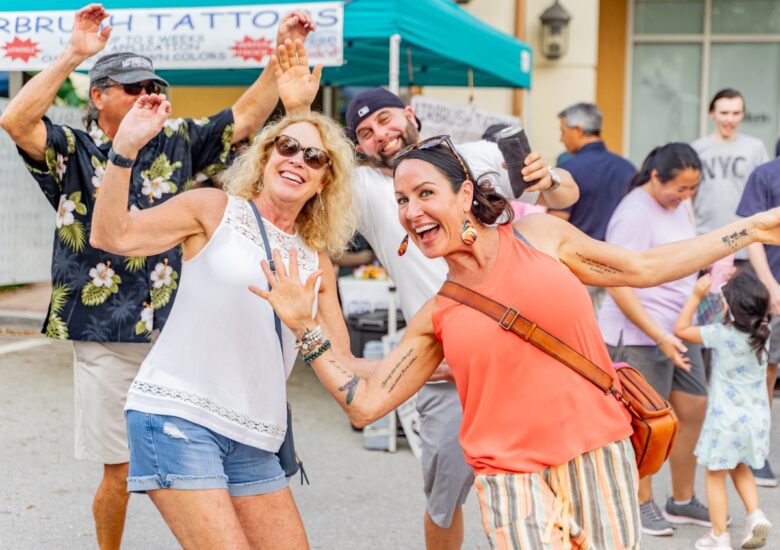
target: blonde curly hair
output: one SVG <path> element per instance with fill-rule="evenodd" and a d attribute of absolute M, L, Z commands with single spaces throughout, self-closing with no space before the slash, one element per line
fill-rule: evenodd
<path fill-rule="evenodd" d="M 226 192 L 249 200 L 263 189 L 263 173 L 274 146 L 274 139 L 292 124 L 303 122 L 313 125 L 318 131 L 331 162 L 323 177 L 325 184 L 319 198 L 315 195 L 305 204 L 297 217 L 294 228 L 305 243 L 315 251 L 324 251 L 333 258 L 341 254 L 355 232 L 357 221 L 352 199 L 352 178 L 356 163 L 354 145 L 346 137 L 341 127 L 331 119 L 319 113 L 290 114 L 266 126 L 250 145 L 219 178 Z"/>

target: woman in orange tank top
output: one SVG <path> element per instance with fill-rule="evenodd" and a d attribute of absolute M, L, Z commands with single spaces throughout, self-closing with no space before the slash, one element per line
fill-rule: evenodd
<path fill-rule="evenodd" d="M 431 299 L 409 323 L 402 342 L 381 361 L 366 364 L 330 347 L 327 335 L 340 331 L 343 320 L 320 318 L 321 327 L 311 318 L 316 274 L 301 286 L 294 253 L 290 255 L 289 276 L 277 254 L 277 278 L 270 291 L 251 289 L 267 300 L 303 343 L 304 358 L 356 425 L 365 425 L 389 412 L 415 394 L 445 357 L 451 368 L 464 410 L 460 439 L 468 460 L 475 471 L 484 527 L 493 548 L 553 549 L 574 547 L 608 549 L 638 548 L 641 532 L 638 515 L 636 466 L 629 438 L 631 429 L 625 408 L 575 372 L 496 323 L 481 312 L 439 296 Z M 428 258 L 444 257 L 449 267 L 449 279 L 514 308 L 615 376 L 584 284 L 595 286 L 652 286 L 687 275 L 753 242 L 780 243 L 780 209 L 758 214 L 703 236 L 637 253 L 591 239 L 563 220 L 543 214 L 526 216 L 512 226 L 511 208 L 485 178 L 476 179 L 445 135 L 407 148 L 396 157 L 394 180 L 400 220 L 408 234 L 398 251 L 417 245 Z M 550 169 L 525 168 L 524 177 L 542 189 L 550 187 Z M 526 165 L 540 166 L 538 154 L 528 156 Z M 269 281 L 275 280 L 264 264 Z"/>

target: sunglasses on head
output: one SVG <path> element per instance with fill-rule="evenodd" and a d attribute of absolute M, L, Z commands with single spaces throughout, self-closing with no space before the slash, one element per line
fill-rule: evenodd
<path fill-rule="evenodd" d="M 162 91 L 162 87 L 154 81 L 149 81 L 147 82 L 143 82 L 127 84 L 123 84 L 119 83 L 111 84 L 105 87 L 122 87 L 125 93 L 129 95 L 136 96 L 140 95 L 142 91 L 146 91 L 147 94 L 159 93 Z"/>
<path fill-rule="evenodd" d="M 293 137 L 282 134 L 278 136 L 274 139 L 274 145 L 278 153 L 285 157 L 294 157 L 299 151 L 303 150 L 303 160 L 306 165 L 315 170 L 331 164 L 328 154 L 319 148 L 311 147 L 303 148 L 300 142 Z"/>
<path fill-rule="evenodd" d="M 394 165 L 400 161 L 410 153 L 416 150 L 428 150 L 433 149 L 441 145 L 446 145 L 449 150 L 461 166 L 466 180 L 473 180 L 463 158 L 459 154 L 451 140 L 449 135 L 439 135 L 421 141 L 417 143 L 406 146 L 395 155 L 393 159 Z"/>

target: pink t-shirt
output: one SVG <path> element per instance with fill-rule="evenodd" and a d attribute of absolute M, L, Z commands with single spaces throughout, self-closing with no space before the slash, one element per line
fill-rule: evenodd
<path fill-rule="evenodd" d="M 656 246 L 695 237 L 696 233 L 690 201 L 686 200 L 673 210 L 665 209 L 644 189 L 636 188 L 625 197 L 612 215 L 607 228 L 605 241 L 630 250 L 643 251 Z M 694 274 L 687 277 L 650 288 L 634 289 L 642 304 L 652 318 L 666 331 L 672 332 L 674 324 L 683 306 L 693 290 L 697 278 Z M 597 317 L 605 342 L 610 345 L 617 346 L 622 336 L 623 345 L 655 345 L 654 341 L 627 319 L 611 296 L 606 294 Z"/>

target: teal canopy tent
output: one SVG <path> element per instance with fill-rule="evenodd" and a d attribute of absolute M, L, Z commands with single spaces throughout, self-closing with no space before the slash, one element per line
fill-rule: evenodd
<path fill-rule="evenodd" d="M 530 88 L 531 50 L 529 46 L 491 27 L 464 11 L 451 0 L 352 0 L 345 4 L 344 39 L 344 66 L 324 69 L 323 84 L 334 86 L 418 85 L 423 86 L 467 86 L 471 77 L 474 86 Z M 206 70 L 167 70 L 160 73 L 174 85 L 247 85 L 256 78 L 257 71 L 244 69 L 210 69 Z M 269 2 L 253 0 L 104 0 L 106 8 L 182 7 L 228 5 L 297 4 L 292 0 L 276 0 Z M 26 9 L 43 10 L 75 10 L 86 4 L 86 0 L 39 0 Z"/>

